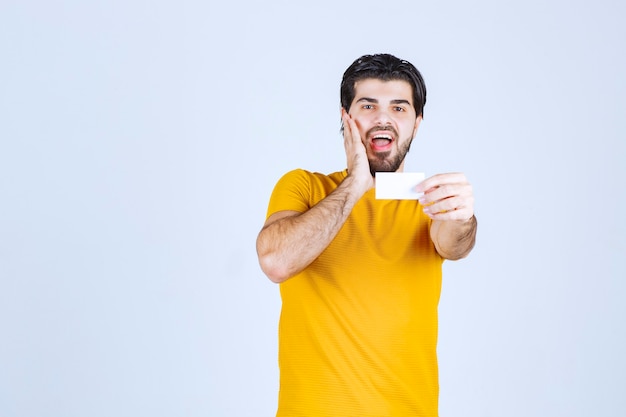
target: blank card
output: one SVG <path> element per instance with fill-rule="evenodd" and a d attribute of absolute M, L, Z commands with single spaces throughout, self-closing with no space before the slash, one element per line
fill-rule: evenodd
<path fill-rule="evenodd" d="M 419 199 L 423 194 L 415 191 L 415 186 L 425 179 L 425 173 L 385 172 L 376 172 L 375 179 L 375 185 L 376 199 L 394 199 L 407 200 L 405 199 L 415 200 Z"/>

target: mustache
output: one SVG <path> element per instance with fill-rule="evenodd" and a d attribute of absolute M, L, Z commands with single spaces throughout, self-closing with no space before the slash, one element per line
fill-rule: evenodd
<path fill-rule="evenodd" d="M 380 131 L 384 131 L 391 132 L 396 139 L 398 136 L 398 134 L 394 127 L 390 125 L 386 125 L 388 126 L 376 126 L 372 128 L 366 132 L 366 136 L 368 137 L 375 133 L 376 132 Z"/>

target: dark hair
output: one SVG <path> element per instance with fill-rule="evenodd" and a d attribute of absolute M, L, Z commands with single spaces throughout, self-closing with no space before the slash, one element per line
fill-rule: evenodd
<path fill-rule="evenodd" d="M 351 64 L 343 74 L 340 90 L 340 94 L 341 106 L 348 112 L 355 95 L 355 83 L 361 80 L 371 78 L 387 81 L 396 80 L 403 80 L 408 82 L 412 86 L 413 94 L 413 105 L 416 111 L 417 116 L 423 115 L 423 111 L 426 100 L 426 86 L 420 73 L 413 64 L 389 54 L 376 54 L 372 55 L 365 55 L 359 58 Z"/>

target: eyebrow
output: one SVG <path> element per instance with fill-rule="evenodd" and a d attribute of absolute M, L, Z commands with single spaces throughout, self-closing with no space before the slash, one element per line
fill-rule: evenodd
<path fill-rule="evenodd" d="M 358 98 L 357 103 L 362 102 L 366 102 L 378 104 L 378 100 L 373 98 L 367 97 L 363 97 L 359 99 Z M 390 104 L 404 104 L 411 105 L 411 104 L 408 100 L 402 99 L 395 99 L 390 101 Z"/>

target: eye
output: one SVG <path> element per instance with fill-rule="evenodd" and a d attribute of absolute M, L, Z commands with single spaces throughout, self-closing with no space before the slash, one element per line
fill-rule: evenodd
<path fill-rule="evenodd" d="M 369 104 L 364 104 L 362 108 L 367 110 L 372 109 L 373 109 L 373 105 Z"/>
<path fill-rule="evenodd" d="M 403 107 L 397 106 L 395 108 L 394 106 L 394 111 L 403 112 L 406 110 Z"/>

